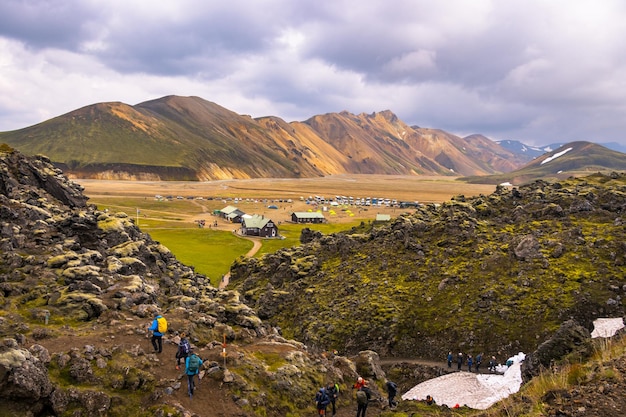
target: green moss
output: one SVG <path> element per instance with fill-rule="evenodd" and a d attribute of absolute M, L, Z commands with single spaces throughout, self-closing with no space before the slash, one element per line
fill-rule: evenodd
<path fill-rule="evenodd" d="M 113 231 L 122 232 L 128 227 L 132 225 L 132 222 L 127 218 L 125 214 L 121 213 L 115 216 L 103 215 L 98 219 L 98 228 L 106 232 L 111 232 Z"/>
<path fill-rule="evenodd" d="M 440 210 L 423 208 L 375 232 L 375 236 L 324 238 L 290 253 L 288 257 L 267 257 L 246 282 L 246 298 L 264 300 L 265 286 L 272 274 L 281 273 L 287 265 L 298 278 L 270 291 L 290 294 L 280 298 L 281 302 L 288 301 L 270 321 L 280 326 L 285 335 L 325 349 L 351 349 L 350 343 L 360 343 L 358 349 L 381 346 L 405 354 L 438 357 L 451 346 L 461 345 L 474 350 L 498 351 L 506 344 L 511 352 L 530 351 L 558 327 L 566 316 L 588 320 L 589 311 L 599 314 L 611 313 L 606 301 L 620 294 L 622 265 L 626 260 L 621 242 L 626 238 L 625 230 L 614 220 L 616 215 L 603 210 L 566 212 L 559 210 L 576 204 L 576 190 L 550 189 L 544 187 L 528 193 L 528 201 L 511 201 L 512 208 L 500 207 L 508 202 L 504 197 L 492 196 L 470 200 L 463 198 L 442 205 Z M 531 235 L 538 243 L 538 250 L 534 257 L 519 260 L 514 252 L 522 237 Z M 619 193 L 614 193 L 605 200 L 619 206 Z M 599 199 L 604 190 L 593 190 L 586 197 Z M 349 318 L 355 316 L 367 317 L 367 326 Z M 518 206 L 523 208 L 516 220 L 511 213 Z M 619 305 L 613 314 L 621 314 Z"/>
<path fill-rule="evenodd" d="M 284 358 L 280 355 L 276 353 L 255 352 L 254 357 L 258 359 L 264 363 L 268 370 L 272 372 L 276 372 L 279 368 L 287 363 Z"/>

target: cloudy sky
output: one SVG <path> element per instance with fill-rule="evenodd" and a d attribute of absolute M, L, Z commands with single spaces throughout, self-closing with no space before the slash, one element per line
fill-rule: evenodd
<path fill-rule="evenodd" d="M 119 101 L 132 105 L 168 95 L 199 96 L 238 113 L 255 117 L 274 115 L 289 121 L 304 120 L 314 115 L 345 110 L 357 114 L 390 109 L 408 124 L 438 128 L 461 135 L 481 133 L 495 140 L 511 139 L 537 145 L 576 140 L 626 142 L 626 1 L 615 0 L 213 0 L 1 0 L 0 5 L 0 132 L 26 127 L 96 102 Z"/>

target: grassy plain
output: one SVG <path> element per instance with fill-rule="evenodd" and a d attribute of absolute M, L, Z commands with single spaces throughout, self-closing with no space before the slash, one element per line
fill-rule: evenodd
<path fill-rule="evenodd" d="M 411 210 L 388 207 L 360 207 L 352 206 L 338 207 L 324 212 L 328 223 L 316 225 L 298 225 L 290 222 L 292 211 L 322 210 L 322 207 L 313 207 L 304 201 L 309 196 L 326 196 L 380 197 L 405 201 L 418 201 L 422 203 L 436 203 L 449 200 L 452 196 L 463 194 L 467 196 L 493 193 L 495 185 L 467 184 L 450 178 L 368 175 L 342 175 L 319 178 L 295 179 L 259 179 L 200 182 L 167 182 L 88 180 L 74 180 L 82 186 L 91 203 L 113 212 L 124 212 L 134 219 L 139 228 L 169 248 L 181 262 L 194 267 L 196 271 L 209 277 L 214 285 L 218 284 L 221 276 L 227 273 L 233 261 L 251 251 L 253 243 L 236 235 L 237 225 L 215 216 L 212 212 L 234 204 L 245 213 L 266 215 L 279 225 L 279 230 L 284 239 L 264 239 L 257 256 L 283 248 L 298 245 L 301 229 L 306 227 L 326 233 L 346 230 L 359 223 L 373 221 L 377 214 L 388 214 L 393 217 Z M 206 226 L 199 229 L 197 220 L 205 220 Z M 157 195 L 174 198 L 156 199 Z M 275 205 L 279 209 L 269 209 L 268 205 Z"/>

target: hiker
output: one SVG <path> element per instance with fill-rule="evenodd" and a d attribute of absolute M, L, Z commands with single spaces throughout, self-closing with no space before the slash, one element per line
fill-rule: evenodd
<path fill-rule="evenodd" d="M 462 352 L 459 352 L 457 356 L 457 367 L 460 372 L 463 362 L 463 356 Z"/>
<path fill-rule="evenodd" d="M 332 416 L 335 416 L 336 412 L 336 402 L 339 392 L 339 386 L 336 382 L 335 384 L 329 383 L 326 389 L 326 391 L 328 395 L 330 400 L 330 404 L 332 407 Z"/>
<path fill-rule="evenodd" d="M 497 365 L 496 358 L 495 356 L 492 356 L 490 361 L 489 362 L 488 368 L 490 372 L 495 372 L 496 370 Z"/>
<path fill-rule="evenodd" d="M 368 403 L 372 396 L 371 391 L 368 386 L 368 382 L 364 380 L 364 385 L 356 391 L 357 409 L 357 417 L 365 417 Z"/>
<path fill-rule="evenodd" d="M 452 367 L 453 356 L 451 351 L 450 351 L 447 356 L 447 364 L 449 369 L 453 368 Z"/>
<path fill-rule="evenodd" d="M 176 354 L 176 370 L 180 370 L 181 358 L 186 364 L 186 358 L 188 357 L 191 347 L 189 342 L 186 337 L 186 335 L 183 331 L 180 335 L 180 340 L 178 344 L 178 348 Z"/>
<path fill-rule="evenodd" d="M 317 410 L 319 415 L 325 415 L 326 413 L 326 409 L 330 401 L 329 395 L 324 387 L 323 387 L 319 389 L 319 390 L 316 394 L 315 399 Z"/>
<path fill-rule="evenodd" d="M 155 317 L 151 325 L 148 330 L 153 332 L 151 340 L 152 345 L 154 349 L 154 353 L 162 353 L 162 337 L 165 332 L 167 332 L 167 320 L 161 315 L 155 312 Z"/>
<path fill-rule="evenodd" d="M 388 400 L 389 406 L 390 408 L 395 407 L 396 403 L 394 399 L 397 393 L 397 384 L 391 381 L 387 381 L 386 385 L 388 396 Z"/>
<path fill-rule="evenodd" d="M 359 390 L 360 388 L 364 386 L 365 382 L 365 380 L 361 377 L 359 376 L 357 379 L 356 383 L 353 385 L 353 389 Z"/>
<path fill-rule="evenodd" d="M 436 403 L 434 399 L 431 395 L 427 395 L 425 401 L 427 405 L 431 405 L 436 404 Z"/>
<path fill-rule="evenodd" d="M 188 379 L 188 393 L 191 399 L 195 388 L 194 380 L 194 376 L 199 374 L 200 368 L 203 363 L 202 359 L 194 353 L 194 348 L 190 347 L 189 354 L 185 361 L 185 373 Z"/>
<path fill-rule="evenodd" d="M 468 369 L 469 372 L 473 372 L 472 371 L 473 360 L 472 355 L 468 355 L 467 361 Z"/>
<path fill-rule="evenodd" d="M 475 361 L 475 368 L 477 373 L 480 373 L 480 371 L 479 369 L 482 362 L 482 359 L 483 353 L 480 353 L 476 356 Z"/>

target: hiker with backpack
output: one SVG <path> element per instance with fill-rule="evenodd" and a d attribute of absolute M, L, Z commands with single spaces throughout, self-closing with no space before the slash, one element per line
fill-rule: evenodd
<path fill-rule="evenodd" d="M 162 337 L 167 331 L 167 320 L 160 314 L 156 313 L 153 321 L 148 330 L 153 332 L 151 340 L 152 345 L 154 349 L 154 353 L 162 353 Z"/>
<path fill-rule="evenodd" d="M 397 393 L 397 384 L 390 380 L 386 382 L 386 386 L 388 395 L 388 403 L 390 408 L 392 408 L 397 404 L 394 400 L 395 397 Z"/>
<path fill-rule="evenodd" d="M 336 400 L 338 396 L 339 392 L 339 386 L 336 382 L 335 384 L 329 383 L 326 389 L 326 391 L 329 397 L 330 401 L 330 405 L 332 405 L 332 416 L 335 416 L 336 412 Z"/>
<path fill-rule="evenodd" d="M 319 415 L 325 415 L 326 413 L 326 409 L 330 402 L 330 399 L 328 394 L 325 388 L 323 387 L 321 388 L 320 388 L 315 397 L 316 407 Z"/>
<path fill-rule="evenodd" d="M 188 379 L 188 393 L 191 399 L 193 397 L 193 393 L 195 389 L 194 376 L 199 374 L 200 368 L 203 363 L 202 359 L 194 353 L 194 348 L 190 347 L 189 354 L 185 361 L 185 373 Z"/>
<path fill-rule="evenodd" d="M 356 393 L 357 409 L 357 417 L 365 417 L 366 412 L 368 404 L 372 396 L 371 390 L 369 389 L 367 380 L 364 383 L 362 387 L 358 389 Z"/>
<path fill-rule="evenodd" d="M 186 338 L 186 334 L 184 332 L 180 334 L 180 339 L 176 355 L 176 370 L 180 369 L 181 358 L 185 362 L 189 354 L 191 346 L 189 342 Z"/>

